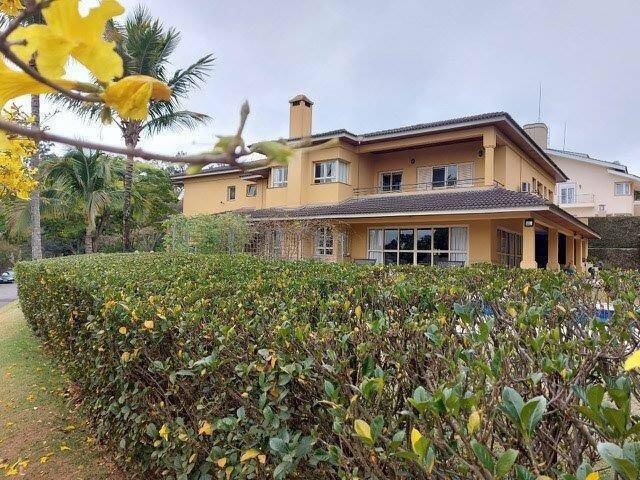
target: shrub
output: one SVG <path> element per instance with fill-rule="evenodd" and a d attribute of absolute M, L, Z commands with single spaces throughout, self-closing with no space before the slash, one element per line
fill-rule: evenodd
<path fill-rule="evenodd" d="M 450 478 L 554 478 L 592 480 L 591 467 L 601 456 L 629 480 L 640 467 L 638 436 L 640 423 L 630 407 L 639 394 L 636 373 L 622 373 L 622 363 L 639 342 L 638 272 L 605 272 L 598 283 L 584 277 L 538 271 L 505 270 L 488 264 L 459 269 L 358 267 L 350 264 L 269 261 L 247 256 L 219 256 L 160 254 L 90 255 L 17 265 L 20 302 L 33 329 L 62 361 L 83 392 L 83 404 L 101 438 L 114 448 L 122 461 L 163 478 Z M 596 306 L 607 303 L 614 309 L 607 314 Z"/>
<path fill-rule="evenodd" d="M 175 215 L 165 222 L 166 234 L 164 241 L 165 250 L 173 252 L 220 253 L 232 253 L 243 252 L 245 246 L 249 241 L 250 230 L 249 225 L 245 217 L 231 213 L 222 214 L 205 214 L 193 216 Z"/>

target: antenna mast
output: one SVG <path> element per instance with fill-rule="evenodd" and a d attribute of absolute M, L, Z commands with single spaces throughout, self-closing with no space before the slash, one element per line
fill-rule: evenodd
<path fill-rule="evenodd" d="M 566 147 L 566 143 L 567 127 L 567 123 L 565 120 L 564 127 L 564 132 L 563 145 L 563 149 L 562 147 L 563 152 L 565 151 Z"/>
<path fill-rule="evenodd" d="M 542 91 L 542 84 L 543 83 L 539 82 L 539 90 L 538 113 L 538 117 L 537 121 L 539 124 L 542 120 L 541 113 Z"/>

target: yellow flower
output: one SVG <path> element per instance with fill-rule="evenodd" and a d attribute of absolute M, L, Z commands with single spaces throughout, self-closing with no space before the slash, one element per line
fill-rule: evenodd
<path fill-rule="evenodd" d="M 203 421 L 198 432 L 198 434 L 211 436 L 213 432 L 213 428 L 211 424 L 207 421 Z"/>
<path fill-rule="evenodd" d="M 12 41 L 26 40 L 26 45 L 14 45 L 12 49 L 23 61 L 28 62 L 36 52 L 36 65 L 40 73 L 51 78 L 62 77 L 65 73 L 65 66 L 69 58 L 72 57 L 89 69 L 99 81 L 107 82 L 123 75 L 123 61 L 114 49 L 116 43 L 105 41 L 103 37 L 107 21 L 123 13 L 125 9 L 115 0 L 104 0 L 96 7 L 91 9 L 86 17 L 81 16 L 78 9 L 79 0 L 55 0 L 42 13 L 47 25 L 36 24 L 18 28 L 8 37 Z"/>
<path fill-rule="evenodd" d="M 600 478 L 600 476 L 598 472 L 593 472 L 589 474 L 588 474 L 585 480 L 599 480 Z"/>
<path fill-rule="evenodd" d="M 627 358 L 624 365 L 624 369 L 627 371 L 640 368 L 640 350 L 637 350 L 631 355 Z"/>
<path fill-rule="evenodd" d="M 0 0 L 0 12 L 4 13 L 9 16 L 17 16 L 24 8 L 21 0 Z"/>
<path fill-rule="evenodd" d="M 144 328 L 151 330 L 154 328 L 154 321 L 150 320 L 148 320 L 144 322 Z"/>
<path fill-rule="evenodd" d="M 169 429 L 167 425 L 165 424 L 163 424 L 161 428 L 158 433 L 159 433 L 160 437 L 164 439 L 166 441 L 168 441 L 169 437 Z"/>
<path fill-rule="evenodd" d="M 54 89 L 37 81 L 25 73 L 13 70 L 6 65 L 4 61 L 0 60 L 0 110 L 11 100 L 18 97 L 29 94 L 42 94 L 54 92 Z M 78 83 L 66 80 L 52 79 L 65 88 L 73 88 Z"/>
<path fill-rule="evenodd" d="M 129 120 L 140 121 L 144 120 L 148 115 L 148 107 L 150 100 L 168 101 L 171 97 L 172 91 L 165 83 L 151 77 L 142 75 L 132 75 L 124 78 L 114 83 L 109 84 L 102 96 L 103 99 L 107 105 L 117 110 L 121 118 Z"/>
<path fill-rule="evenodd" d="M 122 325 L 119 329 L 119 333 L 123 335 L 126 335 L 127 331 L 127 328 L 123 326 Z"/>

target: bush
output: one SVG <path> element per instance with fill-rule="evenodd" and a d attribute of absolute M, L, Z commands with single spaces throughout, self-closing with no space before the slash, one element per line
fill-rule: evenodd
<path fill-rule="evenodd" d="M 640 467 L 638 435 L 640 423 L 630 407 L 639 394 L 636 373 L 622 373 L 622 363 L 639 342 L 639 273 L 605 272 L 599 284 L 587 278 L 539 271 L 507 270 L 488 265 L 457 269 L 360 267 L 349 264 L 267 261 L 252 257 L 161 254 L 90 255 L 17 265 L 20 302 L 33 329 L 67 366 L 67 371 L 83 392 L 83 404 L 101 438 L 117 451 L 121 461 L 153 475 L 179 479 L 240 478 L 514 478 L 526 480 L 545 475 L 556 478 L 585 480 L 600 454 L 627 479 Z M 610 315 L 598 310 L 597 304 L 607 302 L 613 307 Z"/>
<path fill-rule="evenodd" d="M 249 225 L 245 217 L 230 213 L 222 214 L 205 214 L 192 216 L 174 215 L 165 222 L 166 234 L 164 241 L 165 250 L 173 252 L 220 253 L 233 253 L 242 252 L 249 241 L 250 230 Z"/>

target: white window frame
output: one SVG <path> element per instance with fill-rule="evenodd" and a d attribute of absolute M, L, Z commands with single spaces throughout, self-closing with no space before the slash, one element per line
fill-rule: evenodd
<path fill-rule="evenodd" d="M 313 163 L 314 175 L 314 184 L 334 183 L 337 182 L 348 184 L 349 170 L 349 164 L 343 160 L 338 159 L 322 161 Z M 330 165 L 333 168 L 330 176 L 327 172 Z M 317 175 L 317 167 L 320 167 L 320 176 Z"/>
<path fill-rule="evenodd" d="M 521 192 L 527 193 L 531 193 L 531 183 L 529 182 L 524 181 L 522 182 L 521 183 Z"/>
<path fill-rule="evenodd" d="M 444 165 L 433 165 L 431 172 L 432 173 L 431 182 L 432 188 L 452 188 L 457 186 L 458 182 L 458 164 L 448 164 Z M 436 181 L 434 179 L 434 171 L 437 169 L 444 169 L 444 180 L 442 181 L 442 185 L 436 185 Z M 450 169 L 455 168 L 455 179 L 449 181 Z"/>
<path fill-rule="evenodd" d="M 246 196 L 249 197 L 256 197 L 257 195 L 257 190 L 258 188 L 256 183 L 247 185 L 246 190 Z M 249 194 L 251 189 L 253 189 L 253 194 Z"/>
<path fill-rule="evenodd" d="M 566 204 L 568 205 L 577 203 L 577 187 L 575 182 L 566 182 L 557 184 L 557 195 L 559 204 Z M 562 193 L 566 191 L 568 193 Z"/>
<path fill-rule="evenodd" d="M 237 190 L 235 185 L 231 185 L 227 186 L 227 201 L 232 201 L 236 200 L 237 196 Z M 233 196 L 232 194 L 233 191 Z"/>
<path fill-rule="evenodd" d="M 417 265 L 417 257 L 419 253 L 430 254 L 431 258 L 430 266 L 437 265 L 434 261 L 436 255 L 445 253 L 448 254 L 448 261 L 455 261 L 455 256 L 464 255 L 464 264 L 468 266 L 469 260 L 469 226 L 466 224 L 458 224 L 454 225 L 430 225 L 408 226 L 389 226 L 368 228 L 367 233 L 367 258 L 372 259 L 376 259 L 378 263 L 384 263 L 384 253 L 396 253 L 396 264 L 399 264 L 400 253 L 412 253 L 413 257 L 412 265 Z M 466 229 L 466 244 L 464 250 L 451 249 L 451 228 L 462 228 Z M 434 233 L 436 229 L 448 229 L 449 243 L 449 249 L 445 250 L 434 248 L 435 237 Z M 432 230 L 431 237 L 431 249 L 427 250 L 418 250 L 417 243 L 419 230 Z M 403 230 L 413 230 L 414 241 L 412 250 L 400 249 L 400 232 Z M 384 242 L 385 230 L 398 230 L 398 244 L 396 249 L 385 249 Z M 382 249 L 371 249 L 371 231 L 382 231 Z M 377 259 L 376 256 L 381 256 L 382 260 Z"/>
<path fill-rule="evenodd" d="M 326 257 L 333 256 L 334 248 L 333 229 L 330 227 L 317 227 L 314 238 L 314 251 L 316 257 Z"/>
<path fill-rule="evenodd" d="M 631 194 L 631 187 L 629 182 L 614 182 L 614 196 L 618 197 L 625 196 L 630 196 Z M 623 187 L 622 189 L 622 193 L 618 193 L 618 187 Z"/>
<path fill-rule="evenodd" d="M 380 192 L 385 193 L 398 192 L 402 191 L 404 182 L 404 175 L 403 170 L 395 170 L 393 171 L 387 171 L 379 173 L 379 188 Z M 393 175 L 398 175 L 396 174 L 400 174 L 400 183 L 394 188 L 393 179 Z M 384 187 L 384 176 L 390 176 L 390 183 L 388 188 Z"/>
<path fill-rule="evenodd" d="M 288 167 L 284 166 L 271 167 L 271 188 L 282 188 L 288 186 Z"/>

